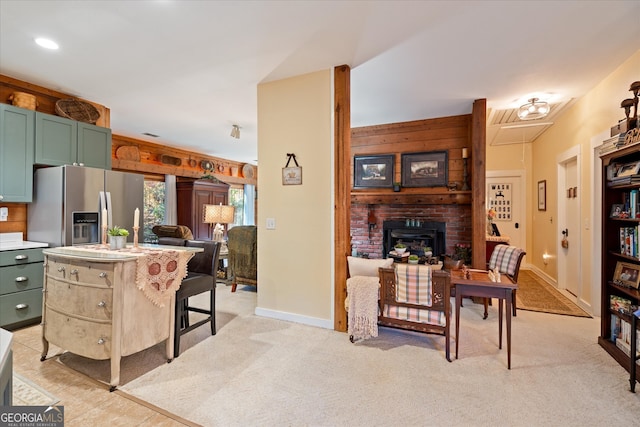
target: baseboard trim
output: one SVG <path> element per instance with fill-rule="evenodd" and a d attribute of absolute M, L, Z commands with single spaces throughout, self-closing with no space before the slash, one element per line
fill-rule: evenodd
<path fill-rule="evenodd" d="M 320 327 L 326 329 L 334 329 L 333 321 L 328 319 L 323 319 L 307 316 L 286 312 L 256 307 L 255 314 L 259 316 L 298 323 L 310 326 Z"/>

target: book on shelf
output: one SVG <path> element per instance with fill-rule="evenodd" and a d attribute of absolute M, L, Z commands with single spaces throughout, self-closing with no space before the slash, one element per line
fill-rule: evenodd
<path fill-rule="evenodd" d="M 620 227 L 619 236 L 619 244 L 620 254 L 636 258 L 640 258 L 640 225 L 632 227 Z"/>

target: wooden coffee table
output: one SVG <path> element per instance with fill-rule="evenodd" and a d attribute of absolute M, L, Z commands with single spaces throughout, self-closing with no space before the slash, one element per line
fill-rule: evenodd
<path fill-rule="evenodd" d="M 460 338 L 459 330 L 460 328 L 460 312 L 463 296 L 471 297 L 492 298 L 497 298 L 499 301 L 499 348 L 502 349 L 502 323 L 503 301 L 506 301 L 506 320 L 507 338 L 508 370 L 511 366 L 511 331 L 512 297 L 513 291 L 519 287 L 506 275 L 502 273 L 500 282 L 494 282 L 490 281 L 487 271 L 481 270 L 469 270 L 470 276 L 466 279 L 463 270 L 453 270 L 451 273 L 451 286 L 455 288 L 456 310 L 456 360 L 458 357 L 458 349 Z"/>

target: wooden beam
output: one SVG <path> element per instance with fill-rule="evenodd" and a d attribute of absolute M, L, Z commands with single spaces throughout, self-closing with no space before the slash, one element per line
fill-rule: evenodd
<path fill-rule="evenodd" d="M 482 269 L 486 269 L 486 232 L 487 210 L 485 199 L 486 199 L 486 99 L 479 99 L 474 101 L 472 112 L 471 135 L 471 143 L 472 215 L 473 219 L 472 240 L 472 262 L 473 268 Z"/>
<path fill-rule="evenodd" d="M 334 208 L 335 222 L 335 258 L 334 262 L 335 276 L 334 289 L 335 293 L 334 304 L 334 329 L 343 332 L 347 332 L 347 313 L 345 309 L 347 270 L 347 257 L 350 253 L 350 209 L 351 199 L 350 195 L 351 181 L 351 134 L 350 111 L 350 67 L 345 65 L 334 68 L 334 94 L 335 102 L 334 109 L 335 171 L 334 179 L 335 183 L 335 204 Z"/>

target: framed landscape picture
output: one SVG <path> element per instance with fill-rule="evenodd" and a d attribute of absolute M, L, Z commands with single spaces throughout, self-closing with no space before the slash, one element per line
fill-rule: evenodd
<path fill-rule="evenodd" d="M 394 166 L 395 157 L 392 153 L 387 155 L 363 156 L 354 156 L 354 188 L 393 188 Z"/>
<path fill-rule="evenodd" d="M 448 155 L 447 151 L 436 151 L 432 152 L 402 154 L 402 185 L 405 187 L 443 187 L 447 186 L 448 180 Z"/>

